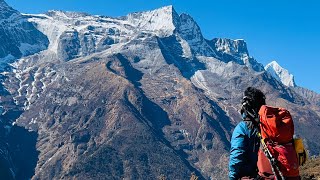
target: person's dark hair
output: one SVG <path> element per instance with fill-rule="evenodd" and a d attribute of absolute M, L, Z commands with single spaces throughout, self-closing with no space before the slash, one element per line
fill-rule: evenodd
<path fill-rule="evenodd" d="M 245 90 L 244 95 L 242 102 L 241 114 L 245 113 L 245 116 L 253 119 L 257 118 L 259 110 L 260 110 L 261 106 L 266 104 L 265 97 L 264 93 L 260 90 L 253 87 L 249 87 Z"/>
<path fill-rule="evenodd" d="M 248 97 L 252 100 L 252 105 L 251 103 L 252 108 L 255 108 L 255 110 L 259 111 L 259 110 L 261 106 L 266 104 L 265 97 L 264 93 L 260 90 L 253 87 L 249 87 L 245 90 L 244 95 Z"/>

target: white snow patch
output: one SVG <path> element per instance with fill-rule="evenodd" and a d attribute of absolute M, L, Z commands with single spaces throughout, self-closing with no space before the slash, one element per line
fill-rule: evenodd
<path fill-rule="evenodd" d="M 37 24 L 37 29 L 47 36 L 49 40 L 49 45 L 48 49 L 49 49 L 52 51 L 57 52 L 58 46 L 58 40 L 62 33 L 68 29 L 67 24 L 64 23 L 60 21 L 44 14 L 39 14 L 37 15 L 29 14 L 33 17 L 28 19 L 29 22 L 33 22 Z"/>
<path fill-rule="evenodd" d="M 37 122 L 35 118 L 32 118 L 30 122 L 28 123 L 31 124 L 36 124 Z"/>
<path fill-rule="evenodd" d="M 202 89 L 206 91 L 208 93 L 210 93 L 211 92 L 207 85 L 206 80 L 201 71 L 197 70 L 199 71 L 196 71 L 194 75 L 191 78 L 192 83 L 197 86 L 197 87 Z"/>
<path fill-rule="evenodd" d="M 183 39 L 179 36 L 178 35 L 179 39 L 178 38 L 179 42 L 181 45 L 183 52 L 183 53 L 182 57 L 189 58 L 193 57 L 192 56 L 191 48 L 190 47 L 187 41 Z"/>

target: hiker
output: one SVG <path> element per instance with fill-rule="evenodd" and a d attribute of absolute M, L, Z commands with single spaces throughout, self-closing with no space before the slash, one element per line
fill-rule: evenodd
<path fill-rule="evenodd" d="M 299 171 L 299 165 L 303 165 L 307 159 L 306 154 L 302 144 L 297 147 L 298 139 L 294 139 L 294 124 L 289 111 L 283 108 L 272 107 L 265 105 L 265 96 L 260 90 L 250 87 L 245 90 L 242 102 L 241 113 L 243 120 L 236 127 L 232 135 L 229 168 L 229 177 L 231 180 L 236 179 L 283 180 L 300 180 Z M 302 150 L 296 150 L 300 146 Z"/>
<path fill-rule="evenodd" d="M 241 115 L 243 119 L 235 128 L 232 135 L 231 141 L 231 145 L 229 167 L 229 180 L 237 180 L 243 178 L 248 178 L 248 179 L 257 177 L 258 173 L 257 167 L 258 155 L 260 140 L 257 135 L 258 131 L 256 126 L 258 126 L 258 122 L 256 118 L 259 110 L 261 106 L 266 104 L 265 101 L 265 95 L 259 90 L 255 88 L 249 87 L 244 91 L 244 97 L 242 101 Z M 250 109 L 244 109 L 244 105 L 248 106 L 248 100 L 250 103 Z"/>

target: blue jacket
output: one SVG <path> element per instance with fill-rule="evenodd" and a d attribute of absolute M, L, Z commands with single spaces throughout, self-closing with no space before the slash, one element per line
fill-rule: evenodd
<path fill-rule="evenodd" d="M 236 127 L 233 132 L 231 140 L 231 145 L 229 165 L 229 180 L 236 180 L 242 177 L 247 176 L 255 177 L 257 174 L 257 166 L 258 154 L 259 146 L 260 142 L 255 129 L 250 129 L 248 124 L 252 123 L 250 122 L 241 121 Z"/>

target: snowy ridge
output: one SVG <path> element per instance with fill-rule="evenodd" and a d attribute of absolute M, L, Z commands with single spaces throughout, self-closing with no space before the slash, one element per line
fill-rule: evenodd
<path fill-rule="evenodd" d="M 215 39 L 214 39 L 217 50 L 228 54 L 237 55 L 245 55 L 249 56 L 248 49 L 247 51 L 247 46 L 246 42 L 242 39 L 238 39 L 234 40 L 223 38 L 217 38 Z"/>
<path fill-rule="evenodd" d="M 295 87 L 296 85 L 294 81 L 294 77 L 293 75 L 289 73 L 289 71 L 280 66 L 276 61 L 272 61 L 272 62 L 265 66 L 265 70 L 271 74 L 274 78 L 281 82 L 285 85 L 289 87 Z"/>
<path fill-rule="evenodd" d="M 173 33 L 176 28 L 176 19 L 178 16 L 174 9 L 173 10 L 173 6 L 167 6 L 151 11 L 142 12 L 129 14 L 127 17 L 127 21 L 131 24 L 135 25 L 137 28 L 141 30 L 155 33 L 157 36 L 161 37 L 165 37 L 173 34 Z"/>
<path fill-rule="evenodd" d="M 178 17 L 172 6 L 168 6 L 156 10 L 138 13 L 133 13 L 123 18 L 112 18 L 104 16 L 100 16 L 90 15 L 83 13 L 56 11 L 50 11 L 45 14 L 34 15 L 30 14 L 25 14 L 29 21 L 35 23 L 38 29 L 47 36 L 50 42 L 48 50 L 55 53 L 64 60 L 69 60 L 78 57 L 84 56 L 111 48 L 114 45 L 119 43 L 123 44 L 135 38 L 143 38 L 142 33 L 148 33 L 159 37 L 163 37 L 172 35 L 175 29 L 175 17 Z M 68 48 L 73 51 L 71 55 Z"/>
<path fill-rule="evenodd" d="M 229 62 L 232 61 L 236 63 L 241 65 L 245 65 L 258 72 L 264 71 L 264 68 L 262 64 L 257 62 L 254 58 L 249 56 L 249 52 L 248 51 L 246 42 L 242 39 L 238 39 L 234 40 L 225 38 L 215 38 L 212 40 L 207 42 L 209 42 L 209 43 L 216 52 L 218 60 L 219 59 L 220 59 L 225 62 Z"/>
<path fill-rule="evenodd" d="M 178 32 L 181 37 L 188 43 L 193 52 L 197 55 L 204 56 L 215 57 L 216 55 L 214 51 L 207 42 L 203 36 L 201 32 L 200 28 L 190 15 L 184 13 L 179 16 L 180 20 L 178 27 Z"/>
<path fill-rule="evenodd" d="M 87 55 L 91 53 L 107 49 L 114 44 L 121 43 L 125 43 L 144 33 L 152 34 L 161 38 L 173 35 L 179 36 L 180 40 L 182 46 L 188 48 L 183 50 L 189 55 L 185 55 L 191 58 L 190 52 L 200 55 L 211 56 L 215 56 L 214 50 L 209 46 L 204 38 L 198 25 L 189 15 L 185 14 L 178 15 L 172 6 L 168 6 L 154 10 L 143 12 L 133 13 L 121 18 L 114 18 L 102 16 L 95 16 L 82 13 L 55 11 L 49 11 L 48 13 L 41 15 L 24 15 L 29 17 L 29 21 L 37 24 L 37 28 L 42 32 L 47 35 L 50 42 L 48 50 L 58 53 L 62 34 L 70 34 L 66 36 L 71 36 L 73 32 L 77 34 L 80 45 L 78 56 Z M 91 42 L 89 43 L 84 41 L 84 39 Z"/>
<path fill-rule="evenodd" d="M 103 46 L 107 38 L 114 43 L 121 41 L 127 41 L 126 38 L 129 37 L 124 35 L 129 33 L 118 21 L 107 18 L 101 18 L 94 16 L 80 16 L 76 19 L 72 18 L 77 13 L 73 13 L 70 18 L 70 13 L 65 14 L 60 11 L 51 11 L 45 15 L 30 15 L 29 21 L 36 23 L 39 30 L 45 34 L 48 38 L 50 42 L 48 49 L 53 52 L 58 53 L 59 45 L 62 35 L 64 34 L 67 36 L 73 33 L 76 33 L 92 41 L 92 47 L 94 50 L 98 50 L 99 42 Z M 84 44 L 87 42 L 83 42 L 83 46 L 87 46 Z M 124 34 L 121 38 L 120 34 Z"/>
<path fill-rule="evenodd" d="M 1 39 L 3 40 L 0 45 L 0 61 L 5 62 L 9 60 L 7 59 L 13 60 L 18 58 L 36 53 L 42 50 L 46 49 L 48 43 L 46 37 L 37 30 L 32 24 L 28 22 L 26 18 L 17 11 L 8 6 L 4 1 L 0 1 L 0 34 L 2 35 Z M 9 59 L 8 55 L 11 55 Z"/>

